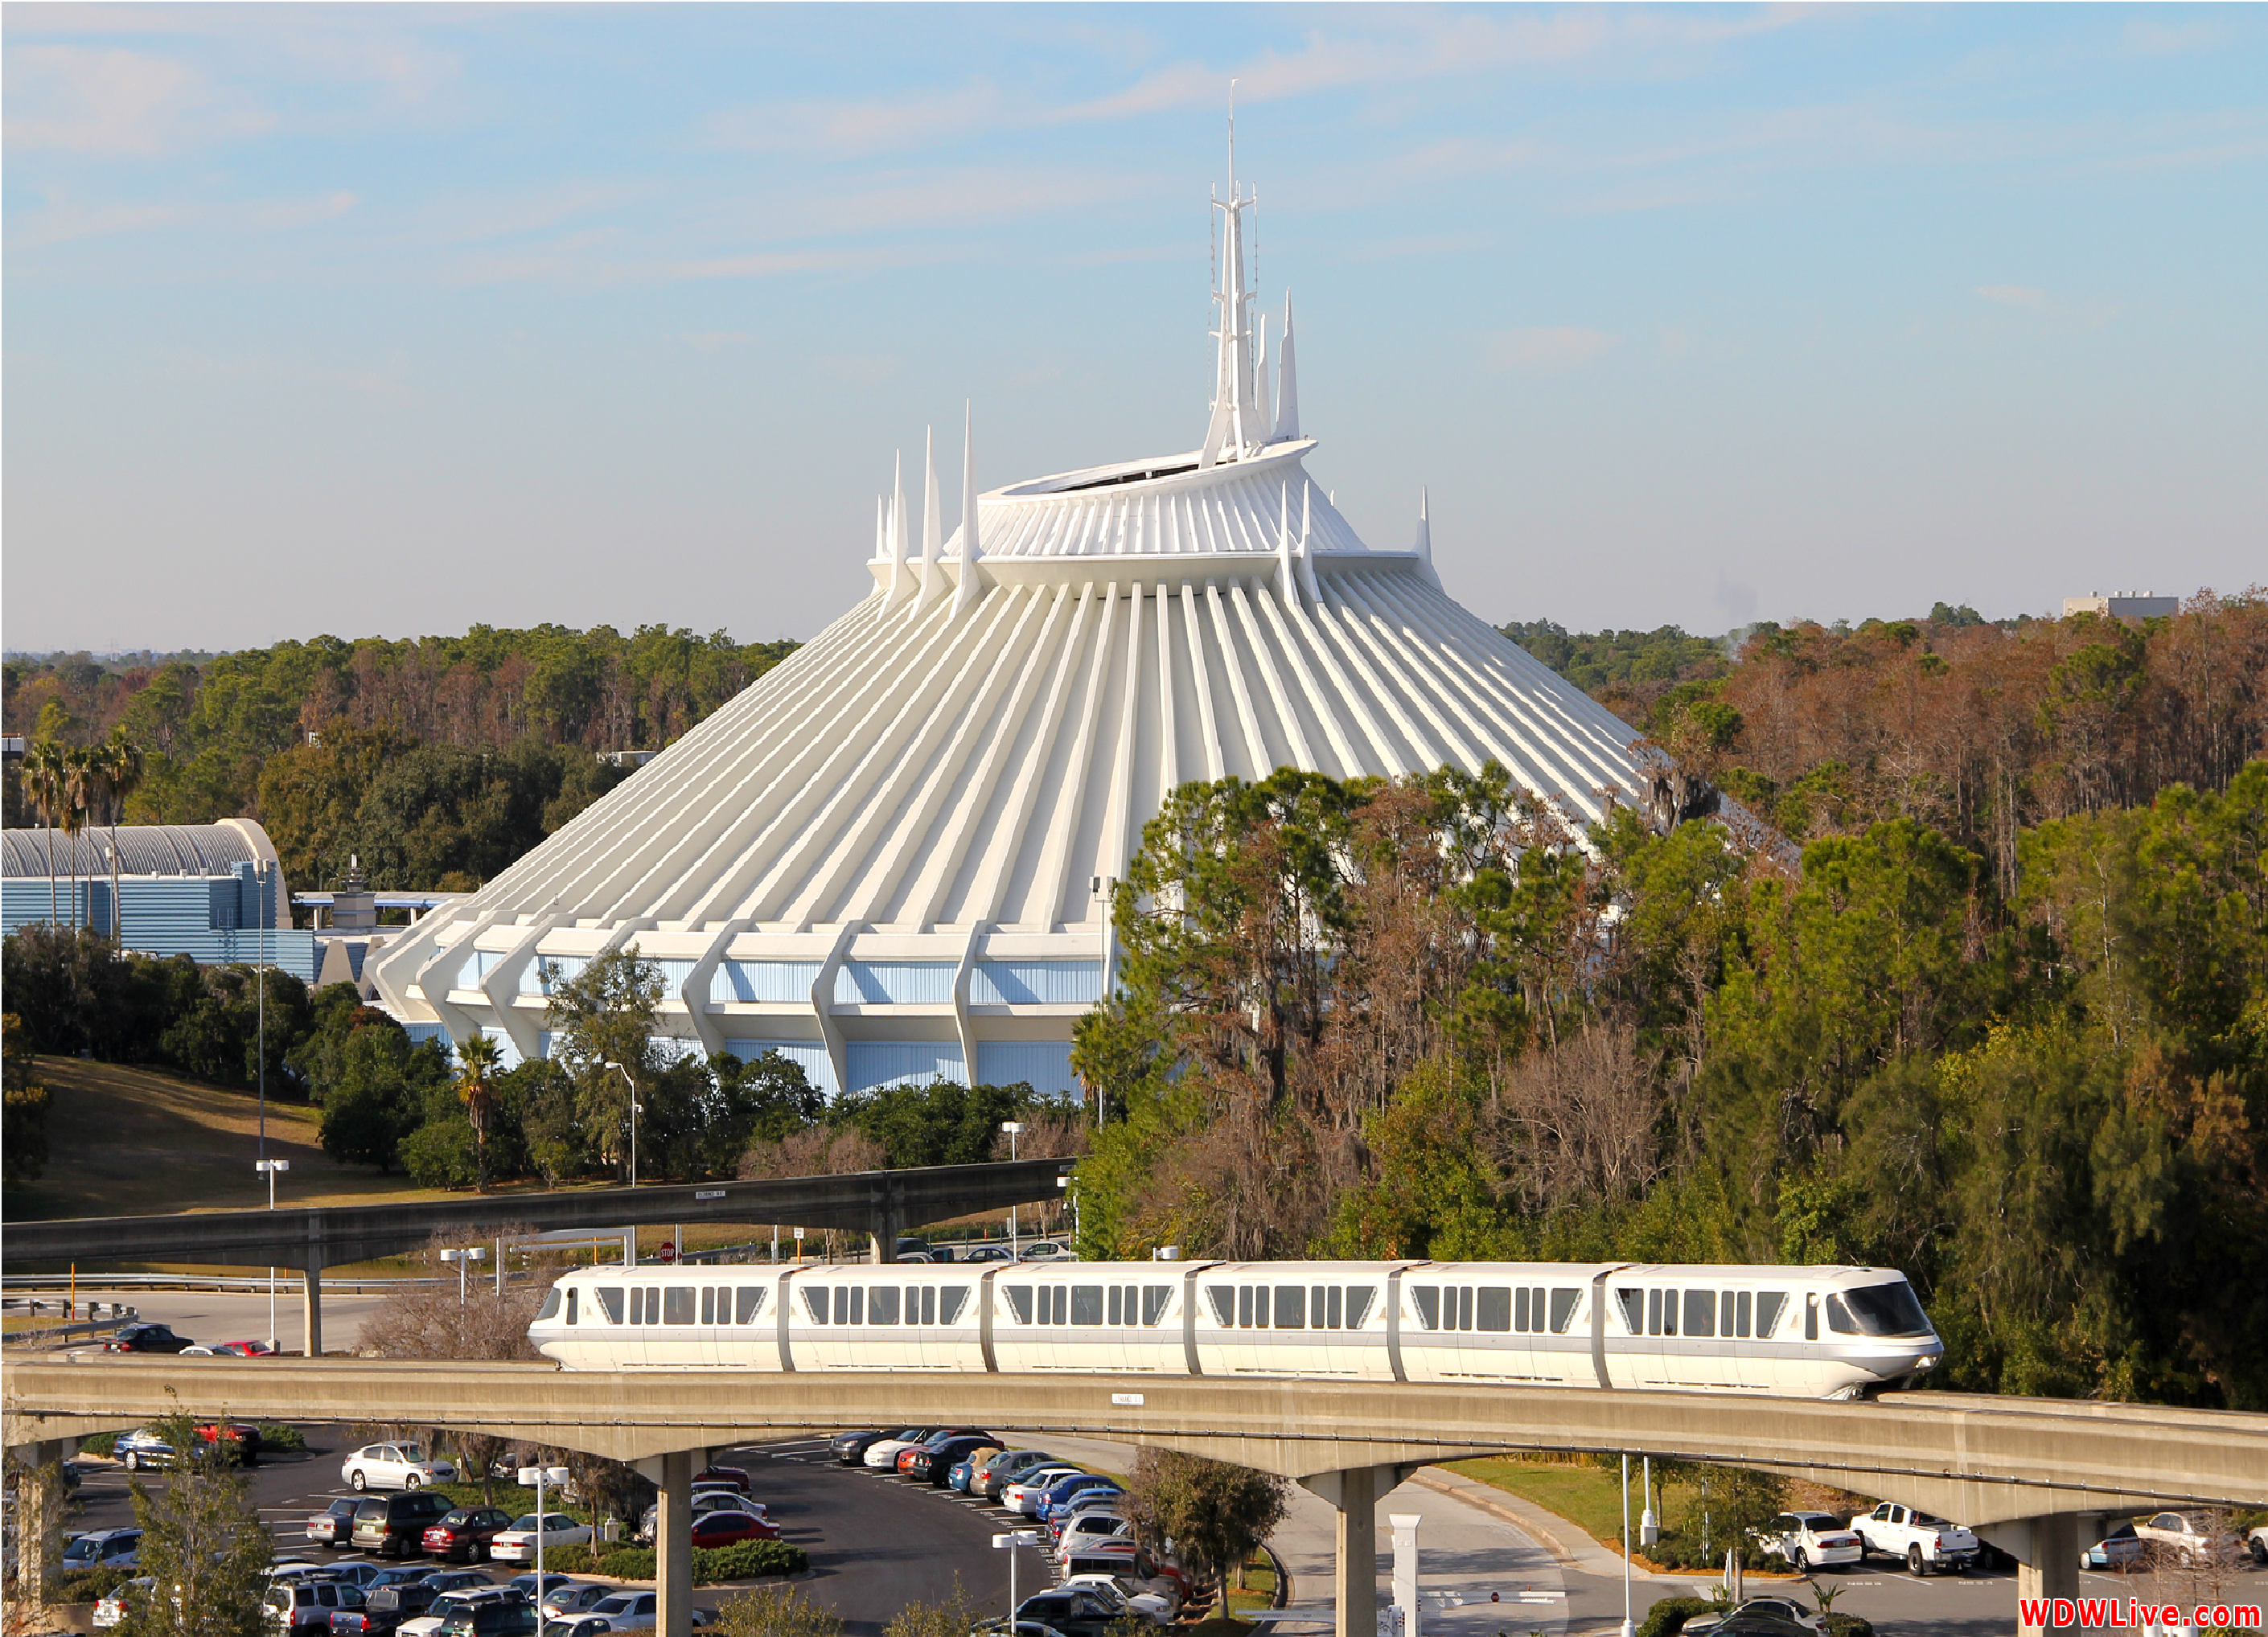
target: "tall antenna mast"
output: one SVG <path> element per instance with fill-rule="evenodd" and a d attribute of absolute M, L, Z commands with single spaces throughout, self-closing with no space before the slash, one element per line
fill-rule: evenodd
<path fill-rule="evenodd" d="M 1225 217 L 1213 295 L 1221 311 L 1211 418 L 1199 459 L 1200 468 L 1256 453 L 1268 441 L 1272 429 L 1261 402 L 1255 372 L 1254 336 L 1250 307 L 1256 295 L 1248 283 L 1244 233 L 1244 213 L 1256 205 L 1256 193 L 1248 196 L 1241 192 L 1235 176 L 1233 80 L 1229 119 L 1229 186 L 1227 200 L 1213 199 L 1214 207 Z"/>

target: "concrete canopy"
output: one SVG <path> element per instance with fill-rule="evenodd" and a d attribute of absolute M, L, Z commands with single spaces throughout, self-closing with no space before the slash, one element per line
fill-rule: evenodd
<path fill-rule="evenodd" d="M 1177 784 L 1296 767 L 1340 777 L 1504 764 L 1517 782 L 1583 823 L 1646 794 L 1629 727 L 1451 598 L 1434 573 L 1423 507 L 1411 550 L 1371 550 L 1307 474 L 1288 315 L 1270 400 L 1265 334 L 1244 278 L 1244 197 L 1222 204 L 1219 349 L 1211 424 L 1199 449 L 976 491 L 972 438 L 965 441 L 959 523 L 947 532 L 932 450 L 915 527 L 902 481 L 879 504 L 873 591 L 814 639 L 477 893 L 430 915 L 374 964 L 378 995 L 403 1020 L 497 1037 L 509 1061 L 545 1053 L 545 992 L 559 974 L 630 942 L 668 974 L 664 1027 L 689 1050 L 784 1051 L 828 1091 L 941 1077 L 1068 1090 L 1071 1027 L 1108 985 L 1108 891 Z"/>

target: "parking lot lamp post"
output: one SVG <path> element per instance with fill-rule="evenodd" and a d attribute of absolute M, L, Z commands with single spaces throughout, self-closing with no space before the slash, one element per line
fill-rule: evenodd
<path fill-rule="evenodd" d="M 635 1080 L 628 1068 L 617 1061 L 607 1060 L 605 1066 L 622 1074 L 629 1088 L 630 1122 L 630 1186 L 634 1188 L 637 1186 L 637 1136 L 638 1114 L 642 1110 L 637 1099 L 637 1090 Z"/>
<path fill-rule="evenodd" d="M 1631 1551 L 1629 1487 L 1629 1463 L 1626 1450 L 1621 1457 L 1623 1574 L 1625 1607 L 1624 1617 L 1620 1628 L 1620 1637 L 1633 1637 L 1632 1599 L 1631 1554 Z"/>
<path fill-rule="evenodd" d="M 519 1484 L 525 1487 L 532 1483 L 536 1490 L 536 1584 L 535 1599 L 538 1621 L 541 1621 L 541 1604 L 548 1590 L 545 1575 L 545 1538 L 547 1534 L 544 1489 L 547 1479 L 554 1483 L 565 1483 L 570 1474 L 565 1467 L 545 1467 L 538 1466 L 520 1468 L 516 1476 Z M 593 1544 L 597 1544 L 594 1530 Z"/>
<path fill-rule="evenodd" d="M 484 1246 L 445 1249 L 439 1253 L 444 1263 L 454 1263 L 460 1271 L 460 1310 L 465 1306 L 467 1300 L 467 1272 L 468 1265 L 487 1259 L 488 1252 Z"/>
<path fill-rule="evenodd" d="M 276 1173 L 290 1170 L 290 1161 L 281 1158 L 273 1159 L 262 1158 L 256 1162 L 255 1171 L 266 1175 L 268 1185 L 268 1208 L 272 1212 L 276 1208 L 275 1188 Z M 276 1270 L 272 1265 L 269 1271 L 269 1319 L 268 1344 L 272 1353 L 276 1347 Z"/>
<path fill-rule="evenodd" d="M 1071 1187 L 1071 1178 L 1067 1175 L 1061 1175 L 1057 1179 L 1057 1188 L 1065 1190 L 1073 1215 L 1073 1240 L 1075 1248 L 1080 1237 L 1080 1217 L 1078 1194 L 1076 1189 Z"/>
<path fill-rule="evenodd" d="M 1012 1163 L 1017 1158 L 1018 1140 L 1023 1127 L 1021 1121 L 1004 1121 L 1000 1128 L 1010 1136 L 1012 1150 Z M 1020 1259 L 1016 1208 L 1012 1205 L 1010 1225 L 1012 1259 Z"/>
<path fill-rule="evenodd" d="M 1009 1597 L 1006 1637 L 1016 1637 L 1017 1584 L 1017 1561 L 1014 1553 L 1019 1546 L 1035 1546 L 1040 1539 L 1037 1531 L 1016 1531 L 995 1534 L 990 1538 L 993 1548 L 1009 1551 Z"/>

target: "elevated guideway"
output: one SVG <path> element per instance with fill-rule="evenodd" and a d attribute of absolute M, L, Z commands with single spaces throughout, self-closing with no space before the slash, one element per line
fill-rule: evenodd
<path fill-rule="evenodd" d="M 1183 1450 L 1295 1478 L 1340 1509 L 1340 1637 L 1366 1637 L 1373 1626 L 1375 1500 L 1420 1465 L 1516 1450 L 1626 1451 L 1793 1472 L 1863 1494 L 1887 1494 L 1980 1527 L 2024 1563 L 2028 1595 L 2058 1595 L 2073 1585 L 2082 1518 L 2172 1505 L 2268 1505 L 2268 1416 L 2087 1402 L 1918 1392 L 1848 1402 L 1657 1392 L 1247 1377 L 844 1372 L 564 1371 L 548 1364 L 426 1364 L 365 1360 L 240 1361 L 124 1358 L 97 1362 L 24 1361 L 10 1369 L 4 1389 L 5 1438 L 11 1450 L 132 1425 L 174 1408 L 288 1420 L 359 1421 L 413 1409 L 416 1422 L 557 1445 L 640 1464 L 665 1495 L 661 1583 L 674 1617 L 662 1629 L 682 1637 L 689 1585 L 688 1483 L 708 1449 L 768 1435 L 887 1423 L 975 1424 L 1032 1440 L 1081 1434 Z"/>

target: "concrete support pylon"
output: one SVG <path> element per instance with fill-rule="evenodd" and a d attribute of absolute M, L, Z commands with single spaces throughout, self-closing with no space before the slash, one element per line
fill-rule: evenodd
<path fill-rule="evenodd" d="M 690 1637 L 692 1604 L 690 1491 L 696 1451 L 677 1451 L 660 1457 L 656 1531 L 657 1637 Z"/>
<path fill-rule="evenodd" d="M 2066 1512 L 2036 1516 L 2018 1523 L 1998 1525 L 1984 1532 L 1991 1541 L 2018 1558 L 2017 1593 L 2020 1603 L 2019 1637 L 2038 1637 L 2047 1627 L 2022 1623 L 2020 1611 L 2024 1599 L 2075 1597 L 2079 1590 L 2080 1515 Z"/>
<path fill-rule="evenodd" d="M 1300 1479 L 1300 1484 L 1336 1509 L 1336 1566 L 1335 1576 L 1336 1637 L 1376 1637 L 1378 1618 L 1376 1532 L 1378 1500 L 1395 1488 L 1415 1466 L 1374 1465 L 1331 1472 Z"/>
<path fill-rule="evenodd" d="M 303 1288 L 304 1353 L 307 1358 L 321 1358 L 323 1351 L 321 1320 L 321 1263 L 310 1255 L 308 1266 L 304 1269 Z"/>
<path fill-rule="evenodd" d="M 15 1522 L 16 1582 L 14 1596 L 36 1615 L 46 1601 L 46 1582 L 55 1548 L 59 1542 L 62 1495 L 57 1464 L 75 1451 L 77 1440 L 43 1440 L 8 1451 L 11 1464 L 20 1464 L 24 1476 L 18 1492 L 20 1512 Z"/>

